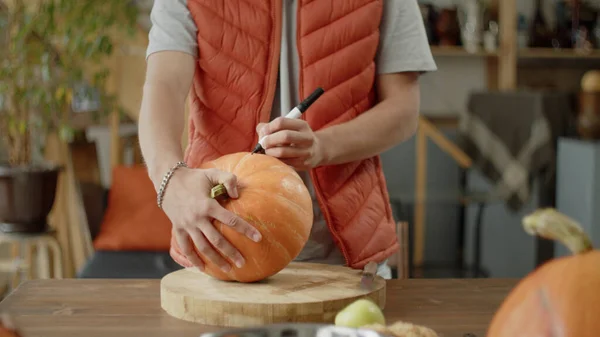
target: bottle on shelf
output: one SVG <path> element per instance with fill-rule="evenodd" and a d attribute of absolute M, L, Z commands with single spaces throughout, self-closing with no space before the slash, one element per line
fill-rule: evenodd
<path fill-rule="evenodd" d="M 529 32 L 529 47 L 536 48 L 547 48 L 552 47 L 552 42 L 551 38 L 552 32 L 548 25 L 542 9 L 542 0 L 536 0 L 536 3 L 533 17 L 531 21 Z"/>

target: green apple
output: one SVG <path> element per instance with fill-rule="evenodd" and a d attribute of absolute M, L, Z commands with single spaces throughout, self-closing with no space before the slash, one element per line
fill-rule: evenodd
<path fill-rule="evenodd" d="M 377 304 L 370 300 L 366 299 L 358 299 L 347 306 L 337 313 L 335 320 L 335 326 L 342 326 L 354 328 L 358 328 L 365 325 L 374 324 L 378 324 L 385 325 L 385 319 L 382 311 Z"/>

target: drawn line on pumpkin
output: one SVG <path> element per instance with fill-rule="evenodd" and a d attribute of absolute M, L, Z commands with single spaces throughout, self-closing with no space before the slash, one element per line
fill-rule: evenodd
<path fill-rule="evenodd" d="M 538 292 L 539 297 L 544 313 L 549 316 L 546 322 L 548 322 L 551 335 L 551 337 L 564 337 L 565 333 L 561 318 L 556 312 L 550 301 L 548 294 L 545 288 L 540 288 Z"/>
<path fill-rule="evenodd" d="M 258 191 L 263 195 L 266 193 L 270 195 L 276 195 L 283 198 L 288 202 L 292 202 L 303 210 L 305 209 L 301 206 L 313 202 L 309 198 L 307 189 L 302 181 L 295 182 L 287 177 L 283 177 L 275 181 L 264 182 L 259 180 L 257 181 L 241 180 L 239 184 L 241 188 L 240 193 L 247 193 L 250 191 Z M 304 212 L 313 214 L 312 209 Z"/>
<path fill-rule="evenodd" d="M 250 173 L 248 175 L 244 175 L 242 179 L 247 179 L 250 177 L 254 176 L 255 174 L 269 172 L 279 172 L 284 173 L 290 176 L 294 177 L 303 183 L 303 182 L 300 176 L 294 171 L 290 172 L 286 167 L 282 167 L 281 165 L 273 165 L 271 166 L 254 170 Z"/>
<path fill-rule="evenodd" d="M 282 172 L 293 176 L 297 176 L 300 180 L 301 179 L 297 171 L 288 165 L 276 158 L 264 155 L 256 155 L 248 154 L 249 159 L 256 159 L 249 161 L 245 161 L 244 164 L 253 165 L 249 168 L 251 172 L 248 176 L 256 173 L 268 171 Z M 243 164 L 238 167 L 239 170 L 246 169 Z M 255 163 L 258 159 L 262 159 L 262 162 Z"/>
<path fill-rule="evenodd" d="M 287 203 L 295 208 L 303 214 L 308 216 L 312 216 L 314 215 L 310 213 L 305 211 L 303 207 L 297 203 L 291 200 L 284 195 L 279 193 L 275 193 L 273 192 L 260 189 L 253 189 L 251 190 L 247 190 L 247 193 L 254 193 L 262 195 L 263 197 L 267 196 L 268 197 L 273 197 Z"/>
<path fill-rule="evenodd" d="M 240 167 L 242 163 L 243 163 L 249 159 L 250 159 L 251 155 L 252 154 L 248 153 L 243 156 L 242 157 L 230 170 L 234 175 L 236 170 L 236 169 Z"/>

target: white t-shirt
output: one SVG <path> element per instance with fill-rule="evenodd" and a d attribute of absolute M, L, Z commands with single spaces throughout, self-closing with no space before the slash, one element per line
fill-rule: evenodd
<path fill-rule="evenodd" d="M 417 0 L 385 0 L 380 30 L 380 44 L 376 60 L 378 74 L 412 71 L 424 72 L 433 71 L 437 69 L 430 50 Z M 168 50 L 185 52 L 197 58 L 198 48 L 196 37 L 197 28 L 187 7 L 187 0 L 155 0 L 151 13 L 152 26 L 149 33 L 149 44 L 147 50 L 147 57 L 153 53 Z M 296 9 L 298 0 L 282 0 L 283 4 L 282 9 L 282 29 L 279 79 L 272 108 L 271 119 L 286 114 L 304 98 L 298 97 L 298 57 L 296 45 Z M 344 257 L 334 242 L 316 200 L 308 172 L 299 172 L 313 196 L 314 220 L 309 240 L 296 260 L 333 264 L 345 264 Z M 389 268 L 383 260 L 377 273 L 389 279 Z"/>

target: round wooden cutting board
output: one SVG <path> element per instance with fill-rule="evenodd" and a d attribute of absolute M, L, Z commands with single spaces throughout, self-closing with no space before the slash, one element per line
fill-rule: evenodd
<path fill-rule="evenodd" d="M 161 281 L 161 307 L 169 314 L 177 318 L 202 324 L 229 327 L 243 327 L 267 324 L 290 322 L 333 323 L 336 314 L 347 305 L 359 298 L 370 298 L 383 309 L 385 305 L 385 280 L 377 275 L 369 290 L 360 289 L 360 280 L 362 271 L 340 266 L 293 262 L 289 266 L 277 274 L 265 280 L 254 283 L 244 283 L 220 281 L 195 269 L 189 268 L 176 271 L 164 276 Z"/>

